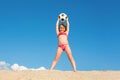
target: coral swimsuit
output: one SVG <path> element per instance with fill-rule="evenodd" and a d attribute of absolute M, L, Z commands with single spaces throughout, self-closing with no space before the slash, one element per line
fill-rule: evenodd
<path fill-rule="evenodd" d="M 60 47 L 64 52 L 67 44 L 61 44 L 57 46 Z M 64 32 L 60 32 L 58 35 L 59 38 L 60 35 L 64 35 L 66 36 L 68 35 Z"/>

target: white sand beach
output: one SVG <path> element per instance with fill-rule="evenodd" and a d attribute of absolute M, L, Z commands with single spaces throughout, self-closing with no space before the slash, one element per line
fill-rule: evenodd
<path fill-rule="evenodd" d="M 0 70 L 0 80 L 120 80 L 120 71 L 79 71 L 75 72 L 71 71 L 67 71 L 53 70 L 52 71 L 46 70 L 35 70 L 37 71 L 33 70 L 28 70 L 20 71 L 4 70 Z"/>

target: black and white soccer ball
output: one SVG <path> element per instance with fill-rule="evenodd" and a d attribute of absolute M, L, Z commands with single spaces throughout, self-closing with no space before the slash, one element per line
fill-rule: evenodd
<path fill-rule="evenodd" d="M 66 14 L 65 13 L 61 13 L 60 15 L 59 13 L 59 20 L 63 22 L 66 21 L 67 17 L 68 18 Z"/>

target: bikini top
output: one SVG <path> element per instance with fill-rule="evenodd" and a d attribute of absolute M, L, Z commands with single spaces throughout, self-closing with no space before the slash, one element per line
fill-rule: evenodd
<path fill-rule="evenodd" d="M 64 32 L 59 32 L 58 37 L 61 35 L 63 35 L 67 36 L 68 35 Z"/>

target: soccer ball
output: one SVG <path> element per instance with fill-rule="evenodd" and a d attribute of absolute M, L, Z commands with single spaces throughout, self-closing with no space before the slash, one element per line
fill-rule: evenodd
<path fill-rule="evenodd" d="M 61 13 L 60 15 L 59 13 L 59 20 L 63 22 L 67 19 L 67 15 L 65 13 Z"/>

